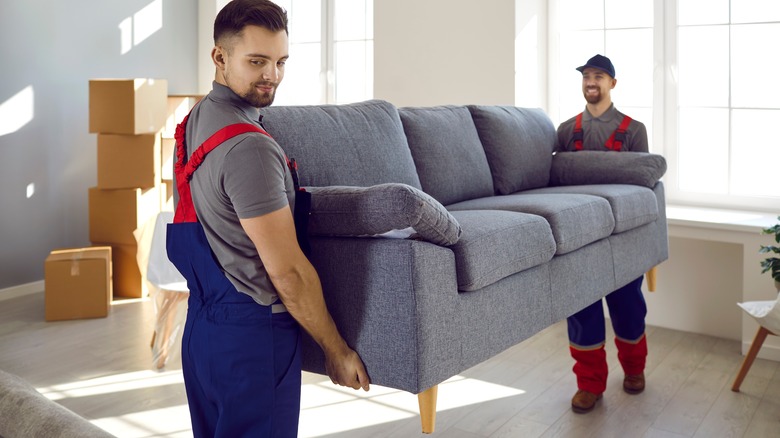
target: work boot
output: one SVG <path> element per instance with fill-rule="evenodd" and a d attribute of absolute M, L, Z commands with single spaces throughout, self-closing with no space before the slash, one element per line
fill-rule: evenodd
<path fill-rule="evenodd" d="M 635 375 L 625 375 L 624 379 L 623 386 L 625 392 L 631 394 L 638 394 L 644 391 L 645 387 L 645 378 L 643 373 Z"/>
<path fill-rule="evenodd" d="M 578 390 L 572 399 L 571 403 L 572 411 L 579 414 L 583 414 L 591 411 L 595 406 L 598 400 L 602 399 L 602 394 L 596 394 L 586 391 L 582 390 Z"/>

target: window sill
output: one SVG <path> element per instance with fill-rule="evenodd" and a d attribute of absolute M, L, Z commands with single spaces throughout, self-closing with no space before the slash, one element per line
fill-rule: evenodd
<path fill-rule="evenodd" d="M 777 223 L 777 213 L 741 210 L 718 209 L 669 204 L 666 206 L 667 222 L 671 226 L 689 227 L 725 231 L 735 231 L 753 233 L 760 233 L 762 229 L 770 227 Z"/>

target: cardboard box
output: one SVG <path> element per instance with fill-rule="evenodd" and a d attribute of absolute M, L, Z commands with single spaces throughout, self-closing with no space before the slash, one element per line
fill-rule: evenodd
<path fill-rule="evenodd" d="M 112 249 L 108 246 L 55 250 L 51 252 L 45 261 L 45 321 L 106 317 L 109 313 L 112 294 Z"/>
<path fill-rule="evenodd" d="M 158 79 L 91 79 L 89 83 L 89 132 L 94 133 L 127 134 L 133 135 L 159 132 L 163 127 L 166 121 L 167 103 L 167 81 Z"/>
<path fill-rule="evenodd" d="M 191 109 L 204 95 L 172 95 L 167 97 L 167 108 L 165 125 L 162 131 L 162 137 L 165 138 L 173 139 L 177 125 L 181 122 Z"/>
<path fill-rule="evenodd" d="M 136 298 L 141 298 L 148 296 L 148 288 L 139 269 L 137 258 L 137 254 L 138 248 L 137 244 L 112 244 L 113 274 L 113 297 Z"/>
<path fill-rule="evenodd" d="M 175 150 L 176 144 L 174 139 L 162 138 L 161 143 L 161 178 L 164 180 L 173 180 L 173 168 L 175 160 Z"/>
<path fill-rule="evenodd" d="M 160 162 L 162 157 L 160 134 L 121 135 L 115 134 L 98 134 L 97 143 L 97 187 L 101 189 L 136 188 L 148 189 L 159 185 L 161 168 Z"/>
<path fill-rule="evenodd" d="M 162 203 L 161 210 L 170 212 L 174 211 L 173 189 L 174 185 L 173 181 L 164 181 L 161 186 L 160 190 L 163 197 Z"/>
<path fill-rule="evenodd" d="M 160 185 L 150 189 L 100 189 L 96 187 L 90 188 L 88 196 L 89 206 L 89 236 L 91 242 L 114 244 L 137 244 L 133 231 L 160 212 L 162 200 L 160 189 L 164 186 Z"/>

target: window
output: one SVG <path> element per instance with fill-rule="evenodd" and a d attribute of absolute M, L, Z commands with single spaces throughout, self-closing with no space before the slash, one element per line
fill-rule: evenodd
<path fill-rule="evenodd" d="M 288 11 L 290 42 L 290 58 L 287 64 L 284 80 L 279 88 L 275 105 L 292 105 L 334 103 L 340 104 L 370 99 L 373 95 L 373 0 L 273 0 Z"/>
<path fill-rule="evenodd" d="M 769 210 L 780 209 L 780 190 L 778 164 L 780 160 L 780 138 L 771 133 L 780 122 L 780 81 L 773 78 L 780 69 L 780 60 L 772 51 L 772 42 L 780 40 L 780 2 L 773 0 L 637 0 L 629 2 L 618 0 L 550 0 L 551 86 L 550 114 L 557 124 L 581 111 L 583 106 L 578 73 L 572 70 L 597 52 L 611 58 L 616 68 L 618 83 L 612 95 L 618 109 L 647 124 L 651 151 L 665 155 L 669 166 L 665 180 L 668 202 L 718 207 Z"/>
<path fill-rule="evenodd" d="M 653 0 L 633 0 L 629 2 L 622 0 L 552 0 L 552 4 L 557 13 L 550 15 L 559 17 L 552 29 L 557 29 L 554 39 L 558 46 L 557 55 L 550 58 L 556 63 L 551 70 L 554 96 L 552 102 L 550 115 L 556 124 L 564 121 L 583 111 L 586 103 L 582 95 L 581 73 L 574 69 L 584 64 L 591 57 L 598 53 L 610 57 L 616 69 L 617 86 L 612 92 L 613 100 L 620 111 L 645 124 L 648 131 L 649 141 L 652 146 L 653 120 L 653 27 L 654 23 Z"/>
<path fill-rule="evenodd" d="M 774 0 L 677 0 L 676 26 L 677 72 L 677 129 L 676 147 L 669 152 L 676 152 L 677 175 L 675 188 L 680 199 L 691 202 L 702 200 L 711 203 L 726 201 L 739 206 L 769 209 L 780 206 L 780 189 L 777 163 L 780 158 L 780 138 L 771 134 L 780 121 L 780 82 L 774 77 L 780 68 L 780 61 L 773 52 L 772 44 L 780 39 L 780 3 Z"/>

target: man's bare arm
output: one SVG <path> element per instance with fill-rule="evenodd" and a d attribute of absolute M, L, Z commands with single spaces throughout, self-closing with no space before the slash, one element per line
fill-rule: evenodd
<path fill-rule="evenodd" d="M 332 381 L 337 384 L 354 388 L 369 389 L 369 380 L 363 364 L 357 353 L 348 346 L 340 334 L 326 307 L 318 275 L 297 244 L 294 222 L 289 205 L 278 210 L 258 217 L 240 220 L 242 226 L 255 245 L 272 282 L 277 290 L 280 298 L 290 313 L 321 347 L 326 355 L 326 369 Z"/>

